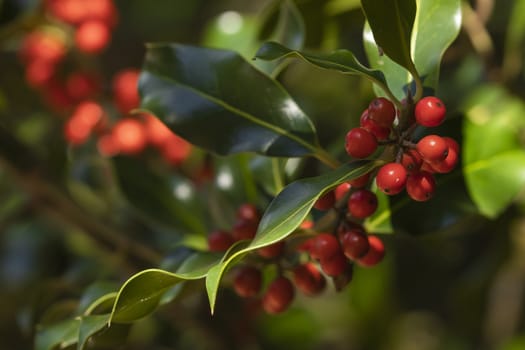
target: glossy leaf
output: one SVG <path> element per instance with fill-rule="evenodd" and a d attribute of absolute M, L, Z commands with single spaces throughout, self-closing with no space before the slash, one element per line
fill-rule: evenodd
<path fill-rule="evenodd" d="M 108 327 L 108 323 L 110 318 L 110 314 L 106 314 L 104 315 L 95 315 L 85 316 L 81 318 L 80 323 L 80 327 L 78 337 L 77 350 L 84 350 L 90 337 L 104 329 Z"/>
<path fill-rule="evenodd" d="M 192 186 L 190 183 L 168 178 L 165 174 L 160 174 L 149 168 L 144 162 L 139 159 L 130 157 L 118 157 L 114 159 L 115 170 L 121 190 L 129 202 L 136 208 L 148 216 L 169 227 L 179 228 L 192 233 L 205 233 L 206 229 L 196 207 L 192 202 L 194 199 Z M 186 195 L 182 197 L 176 195 L 182 190 Z"/>
<path fill-rule="evenodd" d="M 226 255 L 222 262 L 210 269 L 206 278 L 206 284 L 211 310 L 213 314 L 218 287 L 222 276 L 231 264 L 242 257 L 246 253 L 282 240 L 292 233 L 304 220 L 319 197 L 325 192 L 341 183 L 358 177 L 370 171 L 381 164 L 380 160 L 375 162 L 362 160 L 347 164 L 331 172 L 315 177 L 298 180 L 285 187 L 268 206 L 260 222 L 255 238 L 245 246 L 241 245 L 233 246 Z"/>
<path fill-rule="evenodd" d="M 465 139 L 463 148 L 464 166 L 463 170 L 469 192 L 481 213 L 489 217 L 496 217 L 509 205 L 525 185 L 525 151 L 520 143 L 518 131 L 525 129 L 525 121 L 523 117 L 525 113 L 525 104 L 520 100 L 512 97 L 499 87 L 491 86 L 486 86 L 473 93 L 466 106 L 466 118 L 463 131 Z"/>
<path fill-rule="evenodd" d="M 69 319 L 53 325 L 52 326 L 44 327 L 37 332 L 35 343 L 35 350 L 52 350 L 58 347 L 63 348 L 73 345 L 77 342 L 80 325 L 80 319 Z"/>
<path fill-rule="evenodd" d="M 193 280 L 203 278 L 206 274 L 210 267 L 219 262 L 221 257 L 216 254 L 206 253 L 196 253 L 191 256 L 178 268 L 177 273 L 172 273 L 164 270 L 156 269 L 145 270 L 138 273 L 127 280 L 118 293 L 111 315 L 110 322 L 121 323 L 128 323 L 139 319 L 153 312 L 159 304 L 163 295 L 167 290 L 180 283 L 186 280 Z"/>
<path fill-rule="evenodd" d="M 79 301 L 78 309 L 78 313 L 81 314 L 92 308 L 92 304 L 96 302 L 101 298 L 103 298 L 109 294 L 117 291 L 118 287 L 115 283 L 111 282 L 104 282 L 100 281 L 102 282 L 97 282 L 89 286 L 85 289 L 83 294 Z"/>
<path fill-rule="evenodd" d="M 256 69 L 233 51 L 201 48 L 175 44 L 150 44 L 148 48 L 143 70 L 139 82 L 139 87 L 142 97 L 142 108 L 151 111 L 175 132 L 194 144 L 213 152 L 223 155 L 250 151 L 272 156 L 301 156 L 318 153 L 319 149 L 315 128 L 310 120 L 279 84 Z"/>
<path fill-rule="evenodd" d="M 385 85 L 386 83 L 383 73 L 381 71 L 369 69 L 359 62 L 352 52 L 345 50 L 337 50 L 329 54 L 312 54 L 290 49 L 274 42 L 268 42 L 263 44 L 256 54 L 256 58 L 267 60 L 273 60 L 291 56 L 296 56 L 318 67 L 326 69 L 335 70 L 345 74 L 357 74 L 365 77 L 380 85 Z"/>
<path fill-rule="evenodd" d="M 457 36 L 461 26 L 461 2 L 457 0 L 417 0 L 417 13 L 414 28 L 411 37 L 411 54 L 416 68 L 422 79 L 424 88 L 436 91 L 438 82 L 441 58 L 446 50 Z M 393 93 L 398 99 L 402 99 L 406 94 L 405 90 L 413 79 L 407 70 L 385 55 L 380 55 L 379 49 L 374 39 L 370 25 L 366 23 L 364 29 L 363 36 L 366 54 L 372 67 L 383 71 L 389 86 Z M 376 88 L 376 93 L 383 94 L 380 90 Z"/>
<path fill-rule="evenodd" d="M 411 72 L 414 66 L 411 55 L 411 36 L 416 14 L 416 0 L 361 0 L 362 7 L 368 22 L 372 30 L 375 41 L 382 51 L 395 62 Z"/>
<path fill-rule="evenodd" d="M 376 195 L 378 199 L 378 206 L 376 212 L 371 216 L 364 221 L 364 225 L 368 233 L 383 234 L 389 234 L 393 233 L 393 228 L 391 222 L 391 212 L 389 200 L 390 197 L 378 189 L 374 180 L 373 191 Z"/>

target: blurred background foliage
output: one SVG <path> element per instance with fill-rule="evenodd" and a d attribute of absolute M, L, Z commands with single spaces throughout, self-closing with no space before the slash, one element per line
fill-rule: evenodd
<path fill-rule="evenodd" d="M 276 317 L 255 313 L 227 287 L 220 290 L 215 315 L 211 318 L 202 281 L 187 285 L 177 300 L 127 329 L 127 349 L 397 349 L 402 350 L 525 349 L 525 167 L 521 156 L 502 167 L 497 159 L 486 177 L 469 168 L 482 148 L 523 152 L 525 115 L 525 77 L 524 72 L 525 0 L 475 0 L 462 2 L 463 20 L 460 34 L 443 58 L 438 93 L 449 109 L 449 122 L 439 131 L 463 141 L 463 169 L 441 183 L 436 198 L 426 205 L 411 203 L 394 212 L 392 223 L 396 234 L 384 236 L 388 252 L 385 261 L 371 270 L 356 269 L 353 283 L 339 294 L 331 289 L 316 299 L 299 297 L 290 311 Z M 275 190 L 268 182 L 253 178 L 266 175 L 251 172 L 257 161 L 248 155 L 214 158 L 215 180 L 198 186 L 187 178 L 207 156 L 198 152 L 181 168 L 168 168 L 146 153 L 139 161 L 122 159 L 116 175 L 113 162 L 98 155 L 93 143 L 70 149 L 62 137 L 63 120 L 24 81 L 24 71 L 16 53 L 21 39 L 41 18 L 41 4 L 34 0 L 0 0 L 0 286 L 0 347 L 4 349 L 31 349 L 37 324 L 52 323 L 74 313 L 87 287 L 100 280 L 113 281 L 118 286 L 135 271 L 160 264 L 175 264 L 182 254 L 180 244 L 204 248 L 206 233 L 212 229 L 231 227 L 236 206 L 248 201 L 264 207 Z M 277 20 L 276 1 L 206 0 L 155 0 L 117 0 L 119 19 L 109 47 L 96 58 L 77 55 L 68 63 L 94 67 L 108 78 L 124 67 L 141 67 L 147 42 L 173 42 L 233 49 L 250 59 Z M 359 123 L 359 116 L 373 96 L 372 85 L 358 77 L 342 76 L 295 60 L 277 76 L 305 112 L 314 120 L 323 146 L 340 155 L 346 131 Z M 364 18 L 357 0 L 295 0 L 304 21 L 304 48 L 313 51 L 328 51 L 339 48 L 349 49 L 362 61 L 367 62 L 362 41 Z M 289 179 L 319 173 L 318 163 L 309 159 L 299 167 L 288 164 Z M 167 196 L 178 199 L 167 215 L 155 206 Z M 232 180 L 235 186 L 221 186 L 221 174 Z M 114 344 L 101 341 L 93 347 L 117 348 Z M 404 198 L 392 199 L 391 209 Z M 479 120 L 489 118 L 489 127 Z M 493 180 L 487 189 L 486 178 Z"/>

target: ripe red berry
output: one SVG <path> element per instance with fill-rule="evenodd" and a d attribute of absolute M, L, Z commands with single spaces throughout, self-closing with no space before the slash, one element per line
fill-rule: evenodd
<path fill-rule="evenodd" d="M 334 206 L 336 199 L 335 201 L 335 196 L 334 191 L 330 190 L 319 198 L 314 204 L 314 208 L 319 209 L 317 210 L 325 211 L 330 209 Z"/>
<path fill-rule="evenodd" d="M 434 96 L 430 96 L 422 98 L 416 105 L 414 113 L 415 113 L 416 122 L 420 125 L 427 127 L 434 127 L 440 125 L 443 121 L 445 117 L 446 113 L 446 108 L 443 102 L 438 98 Z"/>
<path fill-rule="evenodd" d="M 120 112 L 127 113 L 134 108 L 139 107 L 140 99 L 138 92 L 138 87 L 139 71 L 135 69 L 126 69 L 119 72 L 113 77 L 112 84 L 112 90 L 115 102 Z"/>
<path fill-rule="evenodd" d="M 258 223 L 250 220 L 238 220 L 235 224 L 232 230 L 232 235 L 236 241 L 240 240 L 253 239 L 255 236 L 257 231 Z"/>
<path fill-rule="evenodd" d="M 367 267 L 371 267 L 376 265 L 381 262 L 385 255 L 385 248 L 383 243 L 378 237 L 373 235 L 368 236 L 369 245 L 369 249 L 366 255 L 356 261 L 360 266 Z"/>
<path fill-rule="evenodd" d="M 364 256 L 368 252 L 369 248 L 369 243 L 367 235 L 361 230 L 357 229 L 354 229 L 343 232 L 340 236 L 340 240 L 344 255 L 348 258 L 352 260 L 356 260 Z"/>
<path fill-rule="evenodd" d="M 188 158 L 191 152 L 191 145 L 185 140 L 175 134 L 172 133 L 162 146 L 161 151 L 164 159 L 170 164 L 176 166 L 180 165 L 182 162 Z"/>
<path fill-rule="evenodd" d="M 101 83 L 99 77 L 92 73 L 84 72 L 75 72 L 70 74 L 67 78 L 65 86 L 68 94 L 72 99 L 79 101 L 91 98 L 97 94 L 101 89 Z"/>
<path fill-rule="evenodd" d="M 351 185 L 348 181 L 337 186 L 334 191 L 335 200 L 336 202 L 343 198 L 350 190 L 352 186 Z"/>
<path fill-rule="evenodd" d="M 456 165 L 459 158 L 459 146 L 457 142 L 453 139 L 448 137 L 443 137 L 448 146 L 448 152 L 447 157 L 443 160 L 439 162 L 435 162 L 430 165 L 436 172 L 441 173 L 447 173 L 453 170 Z"/>
<path fill-rule="evenodd" d="M 417 201 L 425 201 L 431 198 L 435 190 L 435 180 L 432 174 L 428 172 L 424 171 L 420 171 L 412 174 L 409 177 L 406 184 L 406 189 L 409 196 L 413 199 Z"/>
<path fill-rule="evenodd" d="M 373 120 L 369 117 L 368 110 L 365 110 L 362 114 L 360 118 L 360 126 L 365 129 L 371 132 L 375 136 L 377 140 L 383 140 L 387 139 L 391 131 L 391 127 L 386 127 L 380 126 L 377 122 Z"/>
<path fill-rule="evenodd" d="M 256 295 L 260 292 L 262 284 L 262 274 L 260 270 L 251 266 L 247 266 L 240 269 L 237 273 L 234 280 L 233 285 L 235 291 L 239 296 L 247 298 L 252 297 Z"/>
<path fill-rule="evenodd" d="M 172 137 L 173 133 L 168 127 L 157 118 L 154 115 L 146 113 L 142 115 L 144 121 L 144 125 L 148 140 L 149 143 L 156 147 L 162 148 L 170 139 Z"/>
<path fill-rule="evenodd" d="M 284 276 L 280 276 L 271 283 L 268 287 L 262 299 L 262 304 L 263 308 L 267 313 L 271 314 L 275 314 L 280 313 L 286 310 L 290 305 L 295 295 L 295 290 L 292 282 L 285 277 Z"/>
<path fill-rule="evenodd" d="M 322 292 L 326 285 L 326 281 L 325 277 L 321 274 L 317 267 L 311 262 L 307 262 L 307 263 L 299 265 L 293 269 L 293 279 L 295 284 L 297 288 L 305 294 L 309 296 L 313 296 L 318 294 Z"/>
<path fill-rule="evenodd" d="M 399 163 L 388 163 L 381 167 L 377 174 L 376 181 L 377 186 L 380 190 L 389 195 L 393 195 L 401 192 L 404 188 L 406 183 L 407 177 L 407 173 L 405 167 Z"/>
<path fill-rule="evenodd" d="M 370 104 L 368 108 L 368 112 L 369 118 L 376 122 L 379 126 L 386 127 L 390 128 L 395 120 L 396 112 L 395 108 L 392 102 L 385 98 L 381 97 L 373 100 Z"/>
<path fill-rule="evenodd" d="M 414 149 L 410 149 L 403 154 L 402 158 L 401 163 L 405 168 L 408 173 L 411 173 L 415 171 L 419 171 L 423 163 L 423 161 L 420 154 L 415 150 Z"/>
<path fill-rule="evenodd" d="M 378 201 L 376 195 L 372 192 L 368 190 L 364 189 L 360 189 L 352 194 L 349 199 L 348 206 L 348 210 L 353 217 L 361 219 L 365 218 L 373 214 L 376 210 L 378 205 Z"/>
<path fill-rule="evenodd" d="M 257 222 L 260 220 L 260 216 L 259 211 L 255 205 L 248 203 L 244 203 L 246 204 L 243 204 L 237 209 L 236 216 L 238 220 L 248 220 L 250 221 Z"/>
<path fill-rule="evenodd" d="M 427 162 L 437 162 L 441 161 L 445 159 L 448 153 L 448 145 L 442 137 L 435 135 L 429 135 L 422 138 L 417 144 L 417 150 L 423 159 Z"/>
<path fill-rule="evenodd" d="M 125 118 L 119 120 L 114 126 L 112 132 L 115 141 L 119 148 L 120 152 L 127 154 L 136 154 L 141 152 L 146 147 L 147 141 L 145 130 L 143 125 L 140 121 L 130 118 Z"/>
<path fill-rule="evenodd" d="M 355 179 L 349 181 L 352 187 L 357 188 L 361 188 L 366 186 L 367 185 L 370 178 L 371 174 L 370 172 L 367 173 Z"/>
<path fill-rule="evenodd" d="M 108 27 L 104 22 L 96 20 L 89 20 L 82 23 L 77 29 L 75 35 L 75 42 L 79 50 L 91 54 L 98 53 L 104 49 L 107 45 L 109 41 L 111 36 L 110 31 Z"/>
<path fill-rule="evenodd" d="M 372 154 L 376 150 L 378 145 L 376 137 L 371 133 L 367 130 L 363 128 L 354 128 L 349 131 L 346 136 L 346 140 L 345 147 L 346 151 L 351 157 L 358 158 L 365 158 Z"/>
<path fill-rule="evenodd" d="M 334 235 L 327 233 L 321 233 L 316 236 L 312 238 L 310 249 L 310 256 L 315 259 L 325 259 L 330 257 L 338 253 L 341 249 L 339 243 Z"/>
<path fill-rule="evenodd" d="M 233 236 L 227 232 L 219 230 L 211 232 L 208 236 L 207 241 L 209 250 L 213 252 L 223 252 L 229 249 L 234 242 Z"/>
<path fill-rule="evenodd" d="M 264 247 L 258 249 L 257 252 L 260 256 L 268 259 L 272 259 L 277 257 L 281 255 L 283 252 L 285 247 L 285 243 L 284 241 L 280 241 Z"/>
<path fill-rule="evenodd" d="M 323 272 L 330 276 L 337 276 L 343 273 L 346 269 L 348 265 L 348 260 L 340 249 L 336 254 L 320 260 L 320 265 Z"/>

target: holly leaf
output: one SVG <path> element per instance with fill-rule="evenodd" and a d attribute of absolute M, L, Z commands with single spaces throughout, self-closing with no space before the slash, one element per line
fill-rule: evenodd
<path fill-rule="evenodd" d="M 378 161 L 359 160 L 345 165 L 331 172 L 316 177 L 303 179 L 294 182 L 285 187 L 274 199 L 267 208 L 260 222 L 256 235 L 252 241 L 242 241 L 231 247 L 221 262 L 211 268 L 206 277 L 206 286 L 211 310 L 213 314 L 219 284 L 223 274 L 233 263 L 249 252 L 282 240 L 292 233 L 304 220 L 313 206 L 316 200 L 326 192 L 341 183 L 354 179 L 371 171 L 382 163 Z"/>
<path fill-rule="evenodd" d="M 74 344 L 77 343 L 79 329 L 80 327 L 80 319 L 69 319 L 47 327 L 42 327 L 38 330 L 35 341 L 35 350 L 52 350 L 58 347 L 61 348 L 65 348 Z"/>
<path fill-rule="evenodd" d="M 433 91 L 437 90 L 441 60 L 444 53 L 458 35 L 461 24 L 461 4 L 459 0 L 417 0 L 417 12 L 414 27 L 411 36 L 410 52 L 417 71 L 422 78 L 423 86 Z M 398 99 L 402 99 L 406 94 L 407 87 L 412 81 L 412 77 L 407 70 L 386 55 L 381 55 L 380 50 L 376 42 L 369 23 L 365 23 L 363 34 L 365 50 L 371 67 L 382 70 L 385 75 L 388 85 L 393 93 Z M 376 88 L 376 94 L 383 95 L 382 91 Z"/>
<path fill-rule="evenodd" d="M 482 214 L 491 218 L 497 217 L 516 197 L 525 185 L 525 152 L 519 138 L 519 131 L 525 129 L 525 122 L 523 118 L 525 111 L 525 104 L 520 100 L 511 96 L 499 86 L 485 86 L 474 92 L 467 101 L 465 109 L 466 115 L 463 127 L 464 140 L 463 151 L 464 166 L 463 171 L 470 196 Z"/>
<path fill-rule="evenodd" d="M 395 62 L 404 67 L 409 71 L 413 70 L 414 64 L 411 57 L 411 36 L 412 30 L 416 16 L 416 0 L 361 0 L 362 7 L 368 22 L 372 30 L 375 41 L 382 51 Z"/>
<path fill-rule="evenodd" d="M 249 151 L 271 156 L 295 157 L 309 155 L 320 152 L 315 128 L 311 121 L 287 93 L 281 85 L 255 68 L 233 51 L 193 47 L 179 44 L 150 44 L 147 48 L 147 52 L 143 69 L 139 82 L 139 88 L 142 98 L 141 108 L 151 111 L 176 133 L 194 144 L 212 152 L 223 155 Z"/>

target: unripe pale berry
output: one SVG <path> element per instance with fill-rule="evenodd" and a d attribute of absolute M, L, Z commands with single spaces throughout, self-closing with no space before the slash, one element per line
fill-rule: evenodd
<path fill-rule="evenodd" d="M 389 195 L 393 195 L 401 192 L 404 188 L 406 183 L 407 177 L 407 173 L 405 168 L 402 164 L 398 163 L 388 163 L 381 167 L 377 174 L 376 181 L 377 187 L 383 192 Z"/>
<path fill-rule="evenodd" d="M 358 158 L 365 158 L 374 153 L 378 146 L 377 141 L 374 135 L 367 130 L 363 128 L 354 128 L 349 131 L 346 136 L 346 140 L 345 147 L 346 151 L 351 157 Z"/>
<path fill-rule="evenodd" d="M 352 194 L 349 199 L 348 206 L 348 210 L 351 215 L 356 218 L 362 219 L 372 215 L 376 210 L 378 205 L 378 201 L 376 195 L 372 192 L 368 190 L 364 189 L 360 189 Z"/>
<path fill-rule="evenodd" d="M 420 171 L 412 174 L 409 177 L 406 184 L 406 190 L 409 196 L 413 199 L 417 201 L 425 201 L 431 198 L 435 190 L 435 180 L 432 174 L 428 172 L 424 171 Z"/>
<path fill-rule="evenodd" d="M 260 292 L 262 284 L 262 275 L 260 270 L 251 266 L 247 266 L 240 269 L 236 275 L 233 283 L 234 289 L 237 294 L 242 297 L 252 297 L 256 295 Z"/>
<path fill-rule="evenodd" d="M 443 102 L 438 98 L 434 96 L 430 96 L 422 98 L 416 105 L 414 113 L 415 113 L 416 122 L 420 125 L 427 127 L 434 127 L 440 125 L 443 121 L 445 117 L 446 113 L 446 108 Z"/>
<path fill-rule="evenodd" d="M 371 267 L 376 265 L 381 262 L 385 255 L 385 248 L 383 243 L 379 237 L 372 235 L 368 236 L 369 245 L 369 249 L 366 255 L 356 261 L 360 266 L 367 267 Z"/>
<path fill-rule="evenodd" d="M 368 114 L 370 118 L 376 122 L 379 126 L 386 127 L 391 127 L 395 119 L 396 113 L 395 107 L 392 102 L 385 98 L 380 97 L 373 100 L 370 104 L 368 108 Z"/>
<path fill-rule="evenodd" d="M 273 281 L 268 287 L 262 299 L 262 304 L 263 308 L 267 313 L 271 314 L 275 314 L 280 313 L 286 310 L 290 305 L 295 295 L 295 290 L 293 285 L 290 280 L 283 276 L 280 276 Z"/>
<path fill-rule="evenodd" d="M 417 144 L 417 151 L 426 162 L 437 162 L 441 161 L 445 159 L 448 153 L 448 145 L 442 137 L 435 135 L 429 135 L 422 138 Z"/>
<path fill-rule="evenodd" d="M 300 291 L 309 296 L 313 296 L 318 294 L 322 292 L 326 285 L 326 280 L 325 278 L 314 264 L 309 262 L 299 265 L 293 269 L 293 279 L 296 286 Z"/>
<path fill-rule="evenodd" d="M 361 230 L 356 229 L 352 229 L 344 232 L 340 235 L 340 240 L 344 255 L 348 258 L 352 260 L 356 260 L 364 256 L 368 252 L 369 248 L 369 244 L 367 235 Z"/>

